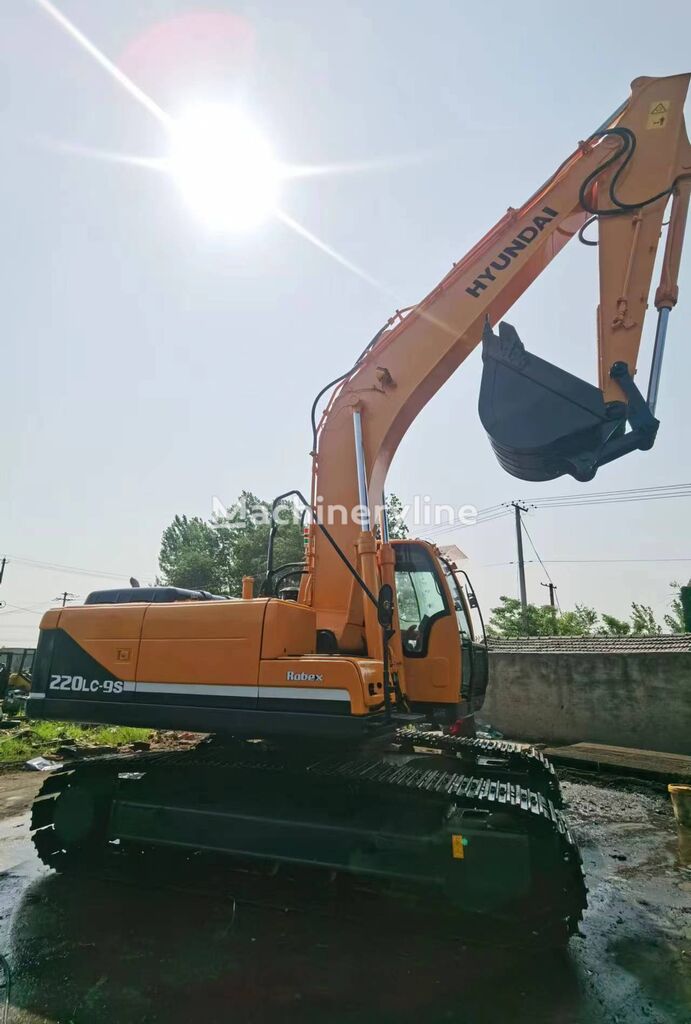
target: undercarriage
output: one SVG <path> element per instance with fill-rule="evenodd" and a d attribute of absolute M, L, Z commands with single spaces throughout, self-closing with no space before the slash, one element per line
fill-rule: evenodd
<path fill-rule="evenodd" d="M 43 862 L 59 871 L 92 870 L 163 848 L 225 856 L 230 869 L 254 876 L 311 872 L 316 882 L 326 876 L 423 910 L 439 921 L 476 913 L 563 941 L 577 928 L 586 900 L 579 853 L 561 813 L 559 787 L 552 768 L 539 752 L 512 744 L 407 729 L 386 749 L 357 752 L 310 747 L 300 754 L 260 741 L 206 740 L 192 751 L 104 757 L 58 770 L 47 779 L 32 812 L 33 841 Z"/>

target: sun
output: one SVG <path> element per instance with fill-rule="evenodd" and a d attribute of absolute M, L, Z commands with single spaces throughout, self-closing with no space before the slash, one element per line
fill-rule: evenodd
<path fill-rule="evenodd" d="M 221 230 L 247 231 L 265 222 L 276 211 L 281 175 L 280 167 L 266 139 L 245 114 L 236 108 L 223 104 L 207 103 L 188 108 L 170 126 L 170 147 L 168 167 L 183 196 L 195 215 L 211 228 Z"/>

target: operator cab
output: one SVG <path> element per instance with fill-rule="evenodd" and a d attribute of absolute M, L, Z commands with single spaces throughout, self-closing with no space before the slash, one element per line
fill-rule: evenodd
<path fill-rule="evenodd" d="M 418 699 L 430 703 L 428 679 L 436 673 L 436 679 L 440 678 L 441 663 L 448 664 L 446 643 L 455 617 L 455 629 L 460 650 L 460 663 L 457 679 L 454 683 L 454 709 L 448 708 L 451 718 L 473 713 L 483 706 L 488 678 L 488 662 L 486 638 L 477 600 L 467 574 L 458 570 L 453 562 L 438 555 L 433 546 L 421 541 L 394 541 L 396 594 L 403 655 L 407 659 L 406 674 L 413 701 L 419 686 Z M 473 626 L 472 609 L 477 609 L 479 619 L 477 632 Z M 435 682 L 440 690 L 440 702 L 448 706 L 449 694 L 442 696 L 440 682 Z"/>

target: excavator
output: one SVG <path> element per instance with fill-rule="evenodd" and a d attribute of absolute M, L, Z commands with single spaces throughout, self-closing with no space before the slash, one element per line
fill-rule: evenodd
<path fill-rule="evenodd" d="M 350 367 L 321 390 L 312 407 L 312 492 L 289 491 L 275 499 L 274 513 L 288 502 L 306 511 L 304 562 L 275 566 L 274 543 L 280 520 L 273 512 L 265 579 L 244 579 L 241 599 L 164 587 L 94 592 L 83 605 L 48 611 L 42 619 L 28 707 L 32 718 L 198 731 L 211 735 L 191 751 L 116 755 L 65 766 L 48 777 L 32 809 L 33 840 L 42 861 L 61 872 L 164 847 L 223 856 L 230 865 L 263 881 L 308 872 L 314 881 L 340 879 L 425 908 L 438 918 L 471 915 L 564 939 L 575 931 L 587 902 L 580 857 L 565 817 L 554 769 L 537 749 L 477 735 L 473 724 L 487 687 L 487 647 L 470 619 L 477 602 L 464 572 L 431 542 L 390 538 L 382 500 L 390 462 L 418 413 L 480 343 L 483 363 L 478 413 L 501 466 L 518 479 L 541 482 L 565 475 L 588 482 L 601 466 L 634 451 L 651 449 L 657 432 L 656 405 L 669 316 L 678 299 L 677 279 L 691 185 L 691 151 L 682 114 L 690 74 L 634 80 L 629 98 L 575 150 L 520 208 L 511 208 L 419 304 L 395 312 Z M 598 249 L 597 384 L 589 383 L 528 352 L 503 315 L 573 238 Z M 655 302 L 658 315 L 648 390 L 644 398 L 634 379 L 656 256 L 664 225 L 667 229 Z"/>

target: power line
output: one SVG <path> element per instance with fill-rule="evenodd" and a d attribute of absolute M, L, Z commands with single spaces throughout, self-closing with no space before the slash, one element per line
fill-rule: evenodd
<path fill-rule="evenodd" d="M 129 579 L 131 573 L 117 573 L 110 570 L 103 570 L 91 568 L 79 567 L 32 559 L 22 558 L 18 556 L 8 555 L 7 557 L 9 561 L 34 567 L 59 572 L 65 572 L 100 578 L 110 578 L 118 580 Z"/>
<path fill-rule="evenodd" d="M 623 489 L 616 489 L 608 491 L 596 492 L 580 492 L 561 495 L 553 495 L 538 499 L 535 499 L 535 503 L 542 503 L 548 501 L 574 500 L 624 495 L 629 495 L 675 491 L 681 489 L 691 489 L 691 483 L 676 483 L 678 484 L 661 485 Z"/>
<path fill-rule="evenodd" d="M 556 602 L 560 613 L 561 613 L 561 609 L 558 596 L 556 596 L 556 592 L 557 588 L 552 579 L 548 571 L 537 550 L 531 535 L 523 521 L 523 528 L 537 559 L 546 575 L 550 586 L 550 596 L 552 607 L 554 604 L 554 600 L 556 597 Z"/>
<path fill-rule="evenodd" d="M 691 497 L 691 483 L 674 484 L 613 490 L 607 491 L 564 494 L 527 499 L 525 503 L 540 509 L 575 507 L 604 504 L 638 502 L 676 498 Z M 478 511 L 474 523 L 456 524 L 452 523 L 428 528 L 426 533 L 438 535 L 494 521 L 511 513 L 511 504 L 507 502 L 493 505 Z"/>
<path fill-rule="evenodd" d="M 486 510 L 480 510 L 477 514 L 475 521 L 471 523 L 453 523 L 437 526 L 433 526 L 426 528 L 426 533 L 435 535 L 436 536 L 453 531 L 465 529 L 500 519 L 510 514 L 509 508 L 504 505 L 497 507 L 492 507 Z"/>
<path fill-rule="evenodd" d="M 681 492 L 672 494 L 640 496 L 634 496 L 617 498 L 578 501 L 566 502 L 556 502 L 545 504 L 532 502 L 530 503 L 533 507 L 544 510 L 548 510 L 552 508 L 575 508 L 585 506 L 605 505 L 610 504 L 620 504 L 636 502 L 642 502 L 662 500 L 667 500 L 673 498 L 686 498 L 691 497 L 691 490 L 687 492 Z"/>
<path fill-rule="evenodd" d="M 523 524 L 523 528 L 532 548 L 535 555 L 538 561 L 542 567 L 549 581 L 553 583 L 548 571 L 545 566 L 537 550 L 533 540 L 524 521 Z"/>
<path fill-rule="evenodd" d="M 582 559 L 578 558 L 572 559 L 548 559 L 542 564 L 544 569 L 544 564 L 593 564 L 626 563 L 691 563 L 691 557 L 664 557 L 662 558 L 620 558 Z M 516 564 L 512 559 L 511 561 L 492 563 L 486 563 L 480 566 L 484 568 L 495 567 L 508 566 Z M 529 560 L 526 564 L 534 564 L 534 560 Z"/>
<path fill-rule="evenodd" d="M 36 609 L 50 604 L 53 602 L 45 601 L 37 602 L 30 606 L 20 606 L 8 603 L 6 606 L 9 610 L 0 612 L 0 615 L 4 615 L 22 613 L 27 613 L 35 615 L 42 615 L 44 612 L 35 610 Z"/>
<path fill-rule="evenodd" d="M 108 570 L 71 566 L 58 563 L 46 562 L 37 560 L 17 558 L 15 557 L 11 559 L 17 563 L 29 565 L 54 571 L 65 572 L 96 577 L 107 577 L 115 579 L 123 579 L 128 578 L 126 573 L 118 573 Z"/>
<path fill-rule="evenodd" d="M 637 488 L 606 492 L 588 492 L 579 494 L 563 495 L 558 495 L 532 499 L 530 503 L 539 508 L 576 506 L 583 505 L 618 503 L 632 501 L 666 500 L 667 499 L 691 496 L 691 484 L 680 484 L 654 488 Z"/>

